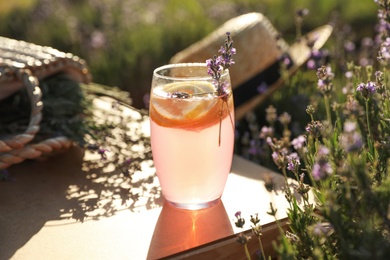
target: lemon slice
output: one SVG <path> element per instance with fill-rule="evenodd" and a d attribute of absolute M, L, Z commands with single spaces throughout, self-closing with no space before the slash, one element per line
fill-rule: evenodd
<path fill-rule="evenodd" d="M 221 99 L 215 96 L 213 85 L 207 82 L 193 81 L 195 82 L 182 82 L 169 84 L 155 89 L 152 95 L 150 111 L 150 115 L 152 120 L 161 126 L 172 127 L 190 128 L 194 127 L 198 128 L 204 125 L 210 125 L 210 123 L 220 118 Z"/>
<path fill-rule="evenodd" d="M 216 102 L 212 99 L 214 89 L 212 85 L 206 82 L 199 82 L 195 81 L 193 82 L 175 83 L 169 84 L 157 89 L 154 93 L 156 96 L 152 98 L 152 104 L 155 108 L 156 111 L 164 117 L 171 119 L 178 119 L 176 120 L 194 118 L 203 114 Z"/>

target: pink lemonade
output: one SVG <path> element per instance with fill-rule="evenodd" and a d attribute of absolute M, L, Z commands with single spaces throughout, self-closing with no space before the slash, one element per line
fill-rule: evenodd
<path fill-rule="evenodd" d="M 164 197 L 176 206 L 191 209 L 202 208 L 209 204 L 218 200 L 221 196 L 229 174 L 233 155 L 234 137 L 234 115 L 232 94 L 228 93 L 223 97 L 217 97 L 213 92 L 213 85 L 206 82 L 174 83 L 154 88 L 151 95 L 150 111 L 151 125 L 151 142 L 154 162 Z"/>

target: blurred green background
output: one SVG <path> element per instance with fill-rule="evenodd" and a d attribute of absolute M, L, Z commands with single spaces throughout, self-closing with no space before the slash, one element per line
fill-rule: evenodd
<path fill-rule="evenodd" d="M 350 33 L 343 33 L 344 37 L 348 37 L 350 41 L 358 43 L 366 36 L 373 37 L 375 33 L 373 29 L 377 21 L 376 13 L 377 7 L 373 0 L 214 0 L 126 0 L 20 0 L 16 1 L 0 0 L 0 35 L 44 45 L 49 45 L 62 51 L 69 52 L 79 56 L 87 61 L 95 82 L 112 86 L 117 86 L 131 93 L 134 106 L 140 108 L 144 107 L 143 96 L 149 92 L 152 71 L 156 67 L 166 63 L 176 53 L 205 36 L 226 21 L 238 15 L 250 12 L 260 12 L 266 15 L 289 43 L 293 41 L 295 34 L 294 14 L 298 8 L 307 8 L 310 12 L 303 23 L 303 32 L 308 31 L 323 24 L 332 23 L 335 27 L 335 32 L 351 28 Z"/>

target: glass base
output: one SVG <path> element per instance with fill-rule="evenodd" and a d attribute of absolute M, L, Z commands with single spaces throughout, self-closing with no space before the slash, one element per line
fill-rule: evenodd
<path fill-rule="evenodd" d="M 209 202 L 204 203 L 192 204 L 188 204 L 178 203 L 172 202 L 167 200 L 168 203 L 177 208 L 188 210 L 198 210 L 208 208 L 213 206 L 219 202 L 220 200 L 220 198 L 217 199 Z"/>

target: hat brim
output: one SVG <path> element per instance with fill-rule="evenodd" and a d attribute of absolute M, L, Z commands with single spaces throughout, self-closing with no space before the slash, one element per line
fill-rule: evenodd
<path fill-rule="evenodd" d="M 287 54 L 292 63 L 287 70 L 287 74 L 281 76 L 280 59 L 259 74 L 253 77 L 252 79 L 238 87 L 234 88 L 234 95 L 236 107 L 235 108 L 235 116 L 237 120 L 242 119 L 246 114 L 264 101 L 268 97 L 284 84 L 286 78 L 292 76 L 311 56 L 312 50 L 319 50 L 326 42 L 330 36 L 333 30 L 333 27 L 329 25 L 323 25 L 305 35 L 292 45 L 290 47 Z"/>

